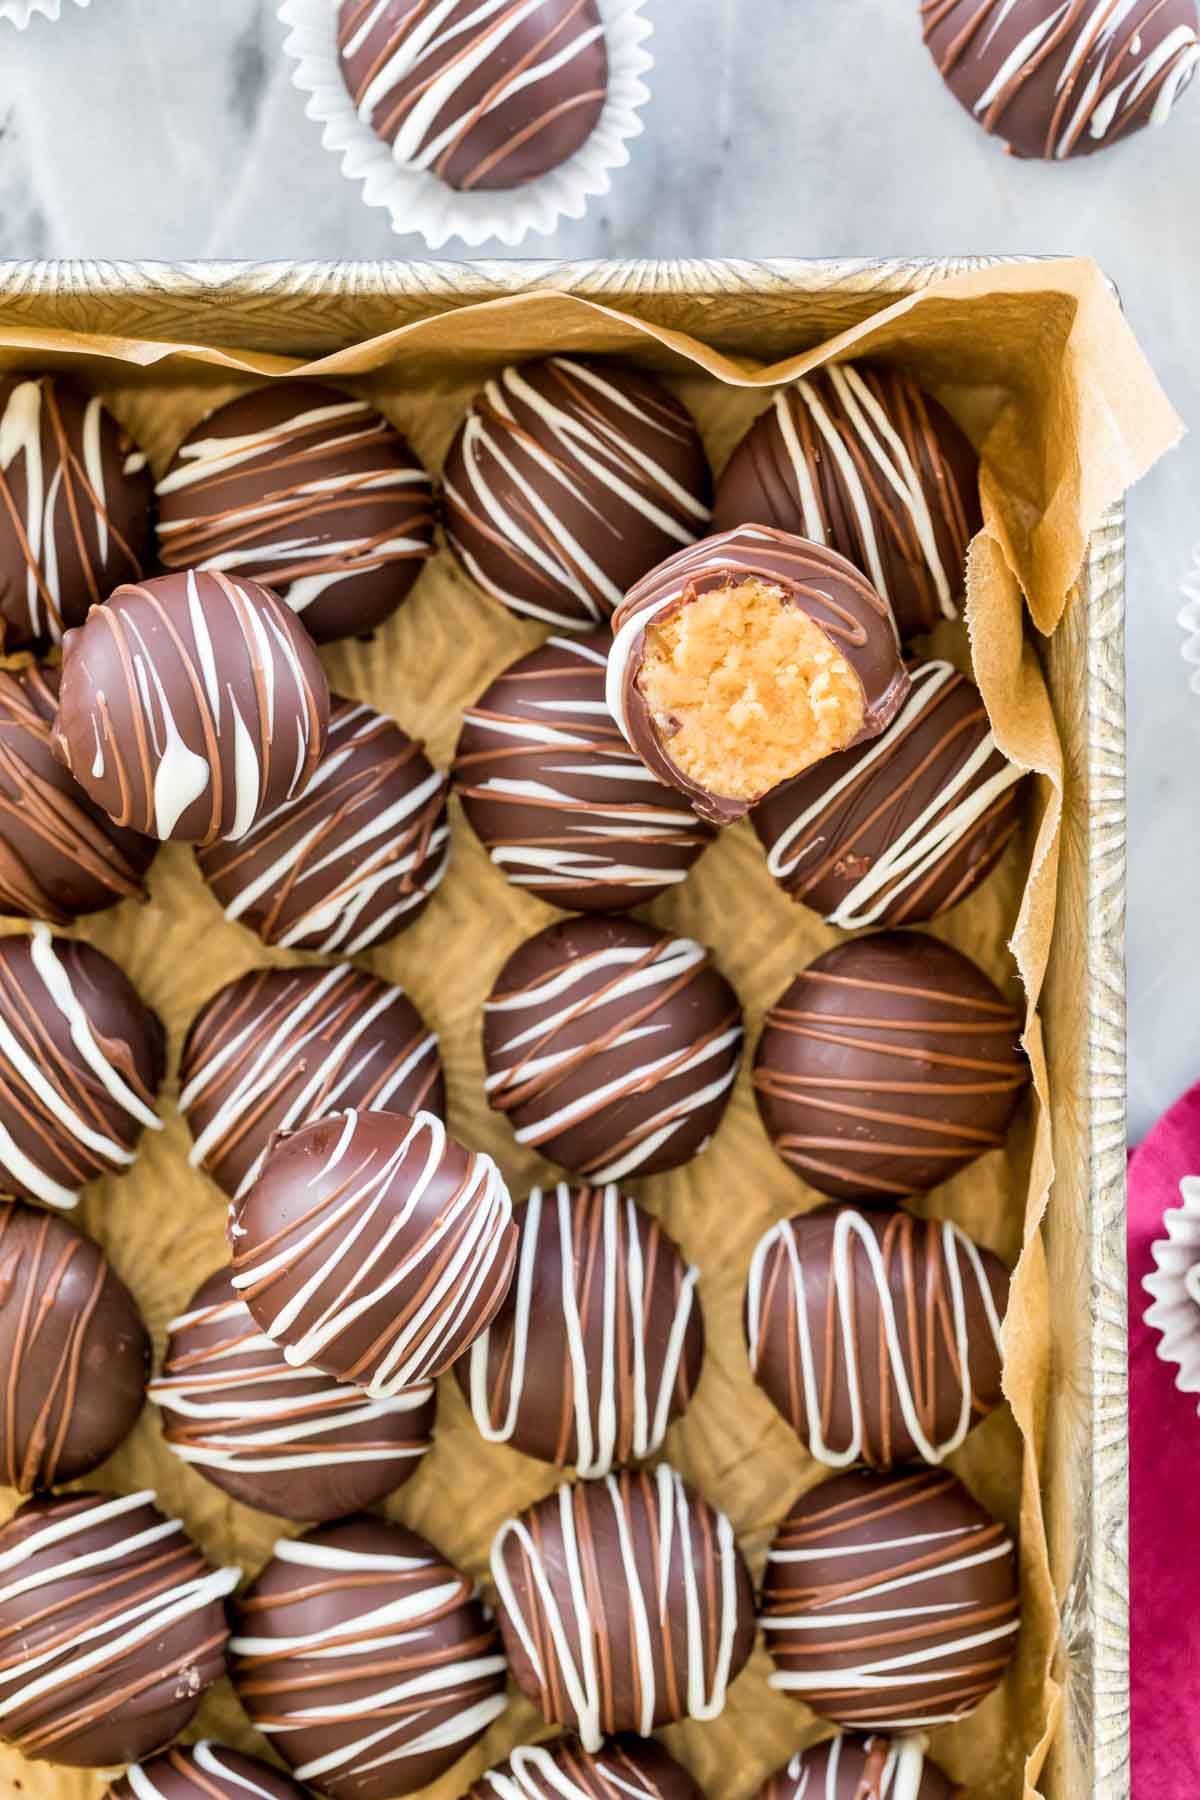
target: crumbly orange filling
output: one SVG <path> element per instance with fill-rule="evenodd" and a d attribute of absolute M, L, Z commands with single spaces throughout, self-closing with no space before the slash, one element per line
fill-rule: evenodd
<path fill-rule="evenodd" d="M 673 762 L 705 790 L 724 799 L 752 800 L 851 742 L 861 727 L 864 707 L 861 683 L 848 662 L 819 627 L 774 584 L 755 578 L 693 598 L 663 615 L 647 628 L 638 682 L 662 744 Z"/>

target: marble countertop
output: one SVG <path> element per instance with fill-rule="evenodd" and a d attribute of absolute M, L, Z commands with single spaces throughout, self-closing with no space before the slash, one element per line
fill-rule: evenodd
<path fill-rule="evenodd" d="M 554 256 L 771 256 L 1044 252 L 1092 254 L 1117 282 L 1133 324 L 1185 422 L 1200 422 L 1200 87 L 1186 97 L 1169 126 L 1092 160 L 1057 166 L 1017 163 L 977 130 L 944 92 L 920 43 L 916 0 L 657 0 L 650 0 L 657 63 L 645 132 L 610 195 L 551 239 L 527 242 L 526 253 Z M 367 210 L 304 114 L 271 0 L 98 0 L 20 33 L 0 25 L 0 258 L 419 258 L 425 246 L 392 233 L 384 213 Z M 1200 693 L 1191 693 L 1178 615 L 1189 568 L 1200 597 L 1200 436 L 1165 460 L 1131 497 L 1129 566 L 1130 888 L 1129 934 L 1130 1132 L 1134 1140 L 1200 1071 L 1200 966 L 1185 953 L 1200 886 Z M 696 43 L 704 42 L 704 79 L 697 79 Z"/>

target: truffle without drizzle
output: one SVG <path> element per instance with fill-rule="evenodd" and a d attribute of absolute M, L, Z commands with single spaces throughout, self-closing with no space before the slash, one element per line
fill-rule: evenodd
<path fill-rule="evenodd" d="M 837 553 L 779 530 L 751 525 L 707 539 L 671 557 L 633 586 L 613 615 L 614 640 L 607 671 L 607 703 L 625 738 L 652 772 L 681 790 L 702 817 L 722 826 L 734 822 L 776 785 L 829 756 L 880 735 L 899 709 L 909 689 L 890 606 L 855 568 Z"/>
<path fill-rule="evenodd" d="M 289 1365 L 314 1367 L 384 1398 L 444 1372 L 493 1320 L 511 1281 L 516 1244 L 510 1197 L 497 1167 L 487 1155 L 466 1150 L 427 1112 L 416 1116 L 352 1111 L 330 1114 L 274 1140 L 259 1177 L 231 1215 L 232 1283 L 265 1333 L 281 1346 Z"/>
<path fill-rule="evenodd" d="M 967 1800 L 966 1791 L 956 1786 L 927 1758 L 921 1736 L 896 1737 L 840 1735 L 798 1753 L 760 1788 L 756 1800 Z"/>
<path fill-rule="evenodd" d="M 585 1749 L 595 1753 L 607 1733 L 631 1731 L 645 1737 L 658 1726 L 685 1718 L 714 1720 L 724 1709 L 728 1685 L 743 1668 L 754 1642 L 755 1626 L 751 1583 L 728 1520 L 690 1490 L 668 1465 L 564 1486 L 500 1528 L 492 1545 L 491 1564 L 505 1646 L 516 1683 L 549 1721 L 576 1730 Z"/>
<path fill-rule="evenodd" d="M 112 1453 L 133 1428 L 144 1402 L 151 1346 L 138 1307 L 98 1246 L 56 1215 L 18 1203 L 0 1203 L 0 1484 L 27 1494 L 86 1476 Z"/>
<path fill-rule="evenodd" d="M 611 1739 L 593 1757 L 572 1740 L 516 1748 L 505 1764 L 486 1773 L 474 1785 L 465 1800 L 704 1800 L 700 1790 L 685 1771 L 656 1740 L 627 1736 Z"/>
<path fill-rule="evenodd" d="M 75 1207 L 82 1185 L 102 1174 L 123 1172 L 135 1161 L 134 1147 L 143 1129 L 162 1129 L 153 1105 L 164 1074 L 165 1038 L 162 1026 L 115 963 L 89 943 L 53 937 L 45 925 L 35 924 L 30 935 L 0 937 L 0 1191 L 66 1209 Z"/>
<path fill-rule="evenodd" d="M 120 581 L 139 580 L 152 558 L 152 480 L 146 458 L 100 400 L 58 376 L 18 376 L 0 379 L 0 648 L 4 653 L 61 642 L 65 629 L 82 624 L 89 607 L 102 602 Z"/>
<path fill-rule="evenodd" d="M 329 715 L 328 684 L 311 640 L 292 612 L 265 586 L 216 573 L 190 571 L 120 588 L 64 639 L 62 684 L 54 741 L 56 753 L 86 792 L 117 823 L 159 839 L 176 838 L 202 843 L 243 837 L 263 815 L 304 791 L 324 751 Z"/>
<path fill-rule="evenodd" d="M 254 390 L 217 409 L 189 432 L 158 485 L 160 561 L 165 569 L 207 568 L 260 582 L 280 594 L 317 643 L 369 634 L 402 605 L 433 548 L 435 505 L 430 479 L 399 432 L 367 402 L 324 386 L 289 381 Z"/>
<path fill-rule="evenodd" d="M 451 547 L 463 568 L 485 591 L 518 615 L 567 630 L 589 631 L 606 621 L 630 585 L 671 552 L 694 541 L 710 519 L 711 476 L 696 426 L 684 406 L 654 379 L 608 362 L 563 356 L 509 367 L 487 384 L 470 408 L 446 461 L 444 476 L 446 531 Z"/>
<path fill-rule="evenodd" d="M 105 1800 L 311 1800 L 309 1792 L 276 1768 L 257 1759 L 206 1739 L 189 1746 L 178 1745 L 131 1769 L 108 1790 Z"/>
<path fill-rule="evenodd" d="M 986 1151 L 1001 1147 L 1030 1074 L 1020 1042 L 1020 1016 L 977 965 L 948 945 L 920 933 L 884 932 L 841 943 L 802 970 L 767 1015 L 753 1066 L 755 1094 L 766 1131 L 781 1158 L 812 1187 L 836 1197 L 898 1197 L 938 1186 Z"/>
<path fill-rule="evenodd" d="M 431 174 L 457 190 L 514 189 L 565 163 L 589 138 L 603 111 L 608 88 L 608 61 L 602 17 L 596 0 L 537 0 L 533 3 L 480 6 L 477 0 L 448 0 L 433 10 L 421 0 L 340 0 L 336 41 L 343 78 L 359 115 L 391 149 L 396 163 Z"/>
<path fill-rule="evenodd" d="M 713 528 L 723 532 L 747 525 L 773 526 L 837 550 L 862 572 L 893 609 L 901 639 L 908 639 L 959 613 L 969 542 L 981 526 L 977 455 L 946 411 L 903 372 L 880 364 L 824 366 L 781 391 L 737 446 L 717 485 Z"/>

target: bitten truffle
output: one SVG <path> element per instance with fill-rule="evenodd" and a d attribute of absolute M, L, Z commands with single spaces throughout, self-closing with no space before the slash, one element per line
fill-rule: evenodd
<path fill-rule="evenodd" d="M 966 1791 L 954 1785 L 927 1757 L 920 1736 L 897 1737 L 840 1735 L 798 1753 L 760 1789 L 756 1800 L 967 1800 Z"/>
<path fill-rule="evenodd" d="M 668 1425 L 687 1407 L 698 1381 L 704 1352 L 704 1330 L 697 1289 L 699 1271 L 689 1267 L 658 1223 L 612 1184 L 602 1189 L 574 1188 L 562 1182 L 551 1192 L 535 1189 L 515 1213 L 519 1236 L 516 1272 L 507 1297 L 495 1319 L 454 1368 L 482 1436 L 589 1476 L 605 1474 L 616 1464 L 648 1458 L 660 1447 Z"/>
<path fill-rule="evenodd" d="M 97 1244 L 55 1215 L 17 1202 L 0 1203 L 0 1409 L 0 1484 L 27 1494 L 86 1476 L 115 1450 L 133 1428 L 143 1405 L 150 1362 L 150 1342 L 136 1304 Z"/>
<path fill-rule="evenodd" d="M 751 1265 L 745 1305 L 750 1361 L 758 1382 L 816 1459 L 836 1468 L 860 1461 L 882 1470 L 911 1460 L 939 1463 L 963 1442 L 970 1428 L 1002 1401 L 1000 1332 L 1010 1284 L 1002 1263 L 949 1221 L 922 1220 L 902 1211 L 846 1204 L 818 1209 L 774 1226 L 759 1241 Z"/>
<path fill-rule="evenodd" d="M 954 97 L 989 132 L 998 135 L 1017 156 L 1053 160 L 1094 153 L 1149 125 L 1163 125 L 1200 66 L 1200 25 L 1194 0 L 1068 0 L 921 0 L 920 11 L 926 45 Z"/>
<path fill-rule="evenodd" d="M 443 470 L 448 541 L 463 568 L 485 591 L 520 616 L 573 631 L 588 631 L 605 622 L 630 586 L 671 552 L 689 544 L 708 526 L 712 478 L 693 419 L 672 393 L 648 376 L 599 360 L 557 357 L 509 367 L 487 385 L 470 407 Z"/>
<path fill-rule="evenodd" d="M 314 1522 L 335 1519 L 372 1505 L 408 1481 L 430 1444 L 435 1408 L 434 1384 L 425 1382 L 386 1398 L 373 1398 L 316 1370 L 294 1367 L 263 1333 L 233 1289 L 227 1270 L 220 1270 L 200 1287 L 185 1313 L 172 1320 L 161 1374 L 150 1384 L 149 1399 L 162 1410 L 164 1437 L 174 1453 L 217 1487 L 247 1505 L 288 1518 Z"/>
<path fill-rule="evenodd" d="M 986 1513 L 960 1483 L 946 1471 L 922 1470 L 883 1475 L 860 1470 L 835 1477 L 802 1495 L 780 1527 L 769 1553 L 762 1594 L 761 1625 L 776 1668 L 770 1683 L 841 1725 L 869 1731 L 925 1728 L 953 1722 L 973 1709 L 1003 1679 L 1020 1625 L 1015 1547 L 1005 1527 Z"/>
<path fill-rule="evenodd" d="M 603 22 L 596 0 L 539 0 L 538 4 L 480 6 L 477 0 L 450 0 L 433 10 L 422 0 L 340 0 L 337 44 L 343 78 L 359 115 L 391 149 L 397 163 L 433 174 L 455 190 L 513 189 L 534 180 L 567 161 L 589 138 L 603 111 L 608 89 L 608 61 Z"/>
<path fill-rule="evenodd" d="M 289 381 L 254 390 L 217 409 L 188 433 L 158 485 L 160 561 L 165 569 L 206 568 L 261 582 L 283 597 L 315 642 L 368 635 L 403 604 L 432 548 L 435 506 L 431 481 L 400 433 L 367 402 L 325 386 Z"/>
<path fill-rule="evenodd" d="M 233 1199 L 241 1198 L 253 1184 L 274 1133 L 293 1129 L 336 1107 L 445 1114 L 445 1091 L 435 1034 L 428 1029 L 403 990 L 346 963 L 324 968 L 272 968 L 248 972 L 223 986 L 202 1006 L 188 1033 L 181 1058 L 179 1104 L 195 1141 L 188 1161 L 204 1170 Z"/>
<path fill-rule="evenodd" d="M 598 633 L 576 639 L 554 637 L 504 670 L 466 713 L 454 764 L 454 782 L 468 818 L 496 866 L 510 882 L 565 910 L 616 912 L 650 901 L 684 879 L 714 834 L 674 789 L 661 783 L 624 742 L 605 701 L 605 675 L 610 636 Z"/>
<path fill-rule="evenodd" d="M 384 1398 L 444 1372 L 492 1321 L 510 1285 L 516 1248 L 511 1201 L 500 1172 L 488 1156 L 464 1149 L 434 1116 L 352 1111 L 330 1114 L 275 1139 L 258 1178 L 231 1216 L 233 1287 L 292 1367 L 311 1366 Z"/>
<path fill-rule="evenodd" d="M 416 1533 L 372 1516 L 358 1516 L 276 1543 L 274 1556 L 239 1602 L 232 1674 L 238 1696 L 252 1720 L 297 1776 L 334 1800 L 388 1800 L 427 1786 L 453 1765 L 505 1709 L 505 1663 L 496 1632 L 474 1594 L 473 1584 Z"/>
<path fill-rule="evenodd" d="M 159 1512 L 152 1491 L 119 1496 L 74 1491 L 27 1501 L 0 1530 L 0 1736 L 30 1760 L 87 1768 L 135 1761 L 167 1743 L 187 1726 L 207 1689 L 224 1674 L 228 1632 L 223 1602 L 241 1580 L 238 1567 L 212 1568 L 178 1523 Z"/>
<path fill-rule="evenodd" d="M 203 843 L 244 836 L 260 817 L 306 789 L 324 751 L 329 717 L 328 684 L 311 640 L 292 612 L 267 588 L 216 573 L 190 571 L 119 589 L 64 638 L 62 679 L 54 738 L 55 752 L 91 798 L 118 824 L 159 839 L 176 838 Z"/>
<path fill-rule="evenodd" d="M 5 653 L 60 642 L 67 628 L 81 625 L 90 606 L 102 602 L 119 582 L 140 580 L 153 558 L 151 507 L 154 487 L 146 458 L 96 395 L 90 396 L 59 376 L 18 376 L 0 379 L 0 647 Z"/>
<path fill-rule="evenodd" d="M 256 1758 L 203 1739 L 188 1747 L 178 1745 L 131 1769 L 109 1789 L 105 1800 L 310 1800 L 309 1792 L 280 1771 Z"/>
<path fill-rule="evenodd" d="M 570 1739 L 546 1745 L 517 1747 L 504 1765 L 488 1772 L 473 1786 L 465 1800 L 704 1800 L 700 1790 L 682 1767 L 654 1740 L 627 1736 L 610 1740 L 593 1757 Z"/>
<path fill-rule="evenodd" d="M 0 671 L 0 911 L 64 925 L 128 898 L 146 899 L 144 878 L 158 847 L 156 841 L 115 825 L 70 776 L 52 751 L 52 727 L 58 708 L 59 671 L 48 667 L 30 666 L 20 670 Z"/>
<path fill-rule="evenodd" d="M 678 1167 L 703 1150 L 723 1117 L 741 1060 L 742 1014 L 738 1000 L 701 945 L 629 919 L 588 916 L 567 919 L 531 937 L 510 956 L 497 977 L 484 1009 L 484 1051 L 488 1104 L 509 1117 L 519 1144 L 532 1147 L 581 1178 L 600 1184 Z"/>
<path fill-rule="evenodd" d="M 630 1731 L 647 1737 L 654 1727 L 685 1718 L 713 1720 L 724 1710 L 728 1685 L 743 1668 L 754 1642 L 755 1626 L 752 1587 L 729 1521 L 690 1490 L 670 1467 L 661 1464 L 651 1471 L 627 1472 L 563 1487 L 501 1527 L 492 1546 L 491 1571 L 499 1602 L 499 1620 L 514 1679 L 548 1721 L 577 1731 L 584 1748 L 595 1753 L 607 1733 Z"/>
<path fill-rule="evenodd" d="M 752 525 L 709 538 L 669 558 L 632 587 L 613 615 L 614 640 L 607 671 L 607 703 L 624 736 L 653 773 L 680 789 L 701 816 L 723 826 L 740 818 L 772 788 L 829 756 L 878 736 L 895 716 L 910 688 L 890 607 L 857 570 L 839 554 L 785 532 Z"/>
<path fill-rule="evenodd" d="M 960 951 L 916 932 L 883 932 L 838 944 L 799 974 L 768 1013 L 755 1057 L 753 1083 L 762 1121 L 777 1152 L 793 1170 L 821 1192 L 842 1198 L 902 1196 L 935 1187 L 985 1152 L 1002 1146 L 1030 1073 L 1020 1042 L 1020 1016 L 985 974 Z"/>
<path fill-rule="evenodd" d="M 837 550 L 862 572 L 893 609 L 902 640 L 926 631 L 960 610 L 969 541 L 982 525 L 976 452 L 949 414 L 902 371 L 877 364 L 825 365 L 781 391 L 737 446 L 717 485 L 713 528 L 723 532 L 747 525 L 770 525 Z"/>
<path fill-rule="evenodd" d="M 422 750 L 399 726 L 367 705 L 334 696 L 326 751 L 305 791 L 266 814 L 237 842 L 219 842 L 197 851 L 198 867 L 228 918 L 248 925 L 266 944 L 349 956 L 396 936 L 418 919 L 445 874 L 449 853 L 445 778 L 431 767 Z"/>
<path fill-rule="evenodd" d="M 31 934 L 0 937 L 0 1191 L 66 1209 L 75 1207 L 82 1185 L 102 1174 L 123 1172 L 136 1160 L 134 1148 L 143 1129 L 162 1129 L 153 1105 L 164 1075 L 165 1037 L 162 1026 L 115 963 L 89 943 L 52 936 L 45 924 L 34 924 Z"/>

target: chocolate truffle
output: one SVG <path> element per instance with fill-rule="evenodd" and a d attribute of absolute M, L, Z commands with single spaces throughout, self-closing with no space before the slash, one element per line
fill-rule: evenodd
<path fill-rule="evenodd" d="M 141 1412 L 150 1362 L 150 1344 L 138 1308 L 97 1245 L 57 1216 L 16 1203 L 0 1203 L 0 1419 L 0 1484 L 26 1494 L 85 1476 L 107 1458 L 127 1436 Z"/>
<path fill-rule="evenodd" d="M 102 1174 L 119 1173 L 135 1162 L 134 1148 L 143 1128 L 163 1128 L 152 1107 L 164 1074 L 165 1036 L 161 1025 L 114 962 L 90 944 L 52 936 L 45 924 L 34 924 L 31 934 L 0 937 L 0 1191 L 66 1209 L 75 1207 L 82 1185 Z"/>
<path fill-rule="evenodd" d="M 906 1212 L 842 1205 L 821 1208 L 772 1227 L 759 1242 L 750 1267 L 746 1311 L 750 1360 L 758 1382 L 816 1459 L 836 1468 L 861 1461 L 881 1470 L 906 1461 L 940 1462 L 961 1445 L 971 1427 L 1002 1400 L 1000 1331 L 1010 1285 L 1003 1264 L 949 1221 L 917 1219 Z"/>
<path fill-rule="evenodd" d="M 218 573 L 189 571 L 118 589 L 105 604 L 92 610 L 84 625 L 66 634 L 59 710 L 54 735 L 55 752 L 87 793 L 117 823 L 159 839 L 175 838 L 203 843 L 244 836 L 260 817 L 305 790 L 324 751 L 329 715 L 328 686 L 314 646 L 292 612 L 267 588 Z"/>
<path fill-rule="evenodd" d="M 5 653 L 61 641 L 66 628 L 81 624 L 90 605 L 101 603 L 120 581 L 139 580 L 152 557 L 152 478 L 144 456 L 97 396 L 90 396 L 59 376 L 0 378 L 0 647 Z"/>
<path fill-rule="evenodd" d="M 739 819 L 772 788 L 831 754 L 873 739 L 891 722 L 910 688 L 890 608 L 857 570 L 837 553 L 782 531 L 753 526 L 711 537 L 671 557 L 635 584 L 613 616 L 614 641 L 607 669 L 607 702 L 625 738 L 651 771 L 680 790 L 703 817 L 721 826 Z"/>
<path fill-rule="evenodd" d="M 779 1528 L 767 1560 L 760 1619 L 776 1669 L 770 1682 L 841 1725 L 870 1731 L 926 1728 L 955 1721 L 976 1706 L 1001 1680 L 1013 1652 L 1020 1622 L 1015 1547 L 1004 1526 L 989 1516 L 949 1471 L 930 1469 L 886 1475 L 858 1471 L 842 1474 L 803 1494 Z"/>
<path fill-rule="evenodd" d="M 345 963 L 327 968 L 274 968 L 251 971 L 222 986 L 201 1008 L 188 1033 L 181 1058 L 179 1104 L 194 1138 L 190 1164 L 202 1167 L 229 1196 L 239 1199 L 253 1184 L 275 1131 L 293 1129 L 339 1106 L 444 1114 L 445 1093 L 435 1034 L 429 1031 L 404 991 Z"/>
<path fill-rule="evenodd" d="M 257 389 L 217 409 L 189 432 L 158 485 L 160 562 L 165 569 L 207 568 L 263 583 L 282 596 L 316 642 L 369 634 L 401 606 L 432 550 L 435 509 L 431 481 L 400 433 L 368 403 L 329 387 L 286 381 Z"/>
<path fill-rule="evenodd" d="M 456 190 L 510 190 L 528 183 L 565 163 L 589 139 L 603 111 L 608 89 L 608 62 L 603 23 L 597 0 L 538 0 L 537 4 L 480 6 L 477 0 L 451 0 L 433 9 L 422 0 L 341 0 L 338 12 L 337 45 L 343 78 L 359 115 L 391 149 L 395 162 L 410 169 L 429 172 Z"/>
<path fill-rule="evenodd" d="M 189 1723 L 206 1689 L 224 1674 L 228 1633 L 223 1602 L 241 1580 L 238 1567 L 212 1568 L 178 1523 L 159 1512 L 152 1491 L 119 1496 L 74 1491 L 27 1501 L 0 1530 L 0 1736 L 30 1760 L 87 1768 L 137 1760 L 167 1743 Z"/>
<path fill-rule="evenodd" d="M 0 671 L 0 911 L 63 925 L 127 898 L 146 899 L 143 879 L 157 848 L 155 841 L 114 825 L 64 769 L 53 753 L 51 727 L 58 707 L 59 671 L 32 666 L 20 670 Z"/>
<path fill-rule="evenodd" d="M 483 1042 L 489 1105 L 508 1116 L 518 1141 L 596 1184 L 680 1167 L 705 1147 L 723 1116 L 741 1061 L 742 1015 L 738 1000 L 701 945 L 626 918 L 584 916 L 566 919 L 529 938 L 505 961 L 485 1005 Z"/>
<path fill-rule="evenodd" d="M 434 1384 L 423 1383 L 378 1400 L 313 1369 L 295 1368 L 261 1331 L 233 1289 L 227 1270 L 220 1270 L 201 1286 L 184 1314 L 171 1321 L 162 1374 L 150 1385 L 149 1398 L 162 1409 L 164 1435 L 172 1451 L 217 1487 L 247 1505 L 291 1519 L 321 1521 L 342 1517 L 372 1504 L 407 1482 L 430 1445 L 435 1408 Z"/>
<path fill-rule="evenodd" d="M 610 636 L 599 633 L 576 639 L 552 638 L 503 672 L 465 714 L 454 767 L 454 782 L 469 820 L 495 863 L 511 882 L 566 910 L 612 912 L 651 901 L 684 878 L 714 834 L 674 789 L 661 783 L 626 745 L 607 708 L 604 682 Z"/>
<path fill-rule="evenodd" d="M 990 1149 L 1001 1147 L 1030 1074 L 1020 1043 L 1020 1016 L 980 969 L 957 950 L 921 933 L 884 932 L 838 944 L 798 975 L 767 1015 L 755 1058 L 753 1084 L 763 1123 L 779 1156 L 812 1186 L 835 1197 L 900 1196 L 935 1187 Z"/>
<path fill-rule="evenodd" d="M 953 1785 L 940 1769 L 927 1759 L 921 1736 L 896 1737 L 840 1735 L 796 1754 L 785 1768 L 780 1770 L 761 1787 L 756 1800 L 966 1800 L 965 1791 Z"/>
<path fill-rule="evenodd" d="M 493 1543 L 490 1568 L 498 1595 L 500 1624 L 514 1679 L 549 1721 L 576 1730 L 586 1751 L 598 1751 L 606 1733 L 631 1731 L 647 1737 L 654 1727 L 687 1717 L 711 1721 L 723 1712 L 728 1684 L 743 1668 L 753 1646 L 755 1627 L 752 1587 L 729 1521 L 690 1490 L 673 1469 L 661 1464 L 651 1471 L 628 1472 L 565 1486 L 501 1527 Z"/>
<path fill-rule="evenodd" d="M 779 392 L 737 446 L 717 486 L 713 524 L 720 532 L 748 524 L 774 526 L 837 550 L 859 569 L 892 607 L 902 640 L 931 629 L 940 619 L 957 617 L 963 588 L 968 544 L 982 524 L 976 453 L 951 417 L 904 372 L 881 365 L 826 365 Z"/>
<path fill-rule="evenodd" d="M 202 1740 L 188 1747 L 178 1745 L 131 1769 L 108 1790 L 106 1800 L 311 1800 L 308 1791 L 277 1769 L 259 1760 L 208 1740 Z"/>
<path fill-rule="evenodd" d="M 506 1708 L 504 1655 L 468 1578 L 457 1571 L 422 1536 L 372 1516 L 358 1516 L 276 1543 L 274 1556 L 241 1600 L 234 1640 L 233 1684 L 247 1713 L 297 1775 L 334 1800 L 384 1800 L 425 1787 L 452 1766 Z"/>
<path fill-rule="evenodd" d="M 236 843 L 222 841 L 197 851 L 199 869 L 229 918 L 246 924 L 268 944 L 349 956 L 395 936 L 417 920 L 445 873 L 449 852 L 445 778 L 432 768 L 419 745 L 390 720 L 363 703 L 333 697 L 327 748 L 305 792 L 267 813 Z"/>
<path fill-rule="evenodd" d="M 231 1215 L 233 1287 L 292 1367 L 311 1365 L 384 1399 L 445 1371 L 492 1321 L 509 1287 L 517 1248 L 511 1201 L 500 1172 L 489 1156 L 463 1148 L 434 1116 L 352 1111 L 334 1113 L 275 1138 L 258 1179 Z"/>
<path fill-rule="evenodd" d="M 681 1766 L 654 1740 L 627 1736 L 610 1740 L 592 1757 L 572 1740 L 516 1748 L 507 1763 L 486 1773 L 472 1788 L 466 1800 L 704 1800 L 700 1790 Z"/>
<path fill-rule="evenodd" d="M 1200 25 L 1194 0 L 1026 0 L 920 0 L 925 42 L 952 94 L 968 112 L 1018 156 L 1054 160 L 1093 153 L 1145 127 L 1163 124 L 1200 66 Z"/>
<path fill-rule="evenodd" d="M 451 448 L 444 470 L 447 537 L 463 568 L 491 595 L 519 615 L 561 628 L 588 632 L 608 618 L 630 585 L 671 552 L 694 541 L 710 519 L 711 475 L 692 416 L 668 390 L 649 377 L 607 362 L 566 357 L 508 367 L 476 397 Z"/>
<path fill-rule="evenodd" d="M 990 872 L 1021 822 L 1023 773 L 998 749 L 979 690 L 947 662 L 931 661 L 912 668 L 910 694 L 891 725 L 873 742 L 836 754 L 769 794 L 753 811 L 753 824 L 767 854 L 770 872 L 785 891 L 846 931 L 869 925 L 918 923 L 940 915 L 971 893 Z"/>
<path fill-rule="evenodd" d="M 668 1425 L 685 1410 L 694 1392 L 704 1356 L 704 1329 L 696 1288 L 700 1271 L 687 1266 L 673 1241 L 648 1214 L 614 1187 L 573 1189 L 561 1182 L 551 1193 L 536 1188 L 515 1215 L 519 1236 L 516 1272 L 504 1306 L 454 1369 L 482 1436 L 587 1476 L 604 1475 L 617 1464 L 648 1458 L 659 1449 Z"/>

